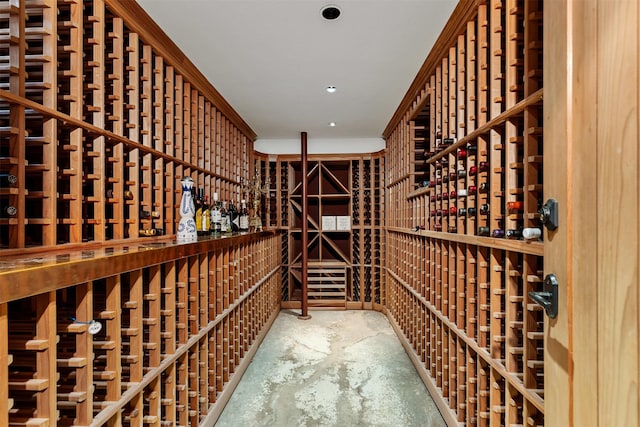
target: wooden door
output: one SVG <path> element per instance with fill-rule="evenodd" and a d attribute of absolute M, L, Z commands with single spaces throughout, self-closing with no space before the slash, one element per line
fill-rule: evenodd
<path fill-rule="evenodd" d="M 545 231 L 545 274 L 555 273 L 560 284 L 559 314 L 556 319 L 546 319 L 545 332 L 545 425 L 550 426 L 638 426 L 639 296 L 638 290 L 639 238 L 639 177 L 638 173 L 639 137 L 639 62 L 638 58 L 640 13 L 637 0 L 547 0 L 544 7 L 545 55 L 544 59 L 545 159 L 545 198 L 555 198 L 559 201 L 560 227 L 554 232 Z"/>

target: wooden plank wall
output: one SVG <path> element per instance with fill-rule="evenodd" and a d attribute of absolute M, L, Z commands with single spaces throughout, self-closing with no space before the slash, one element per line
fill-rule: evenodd
<path fill-rule="evenodd" d="M 548 326 L 546 410 L 548 425 L 561 426 L 640 426 L 638 384 L 640 339 L 638 263 L 639 201 L 639 167 L 640 47 L 640 9 L 635 1 L 593 1 L 549 1 L 545 10 L 545 75 L 549 84 L 545 88 L 545 135 L 552 156 L 545 165 L 546 195 L 559 199 L 563 225 L 545 247 L 545 271 L 556 273 L 561 284 L 561 310 L 558 320 Z"/>

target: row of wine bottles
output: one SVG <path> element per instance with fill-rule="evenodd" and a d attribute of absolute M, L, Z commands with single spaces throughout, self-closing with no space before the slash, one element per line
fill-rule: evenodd
<path fill-rule="evenodd" d="M 241 205 L 239 210 L 232 201 L 218 201 L 218 193 L 213 193 L 213 200 L 209 203 L 209 197 L 204 195 L 204 189 L 200 188 L 197 193 L 194 187 L 192 194 L 196 211 L 195 215 L 196 229 L 199 235 L 219 234 L 237 232 L 245 232 L 249 231 L 249 213 L 245 199 L 241 200 Z"/>

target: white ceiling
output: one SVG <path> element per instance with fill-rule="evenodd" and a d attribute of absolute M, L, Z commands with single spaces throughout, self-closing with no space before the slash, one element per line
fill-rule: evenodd
<path fill-rule="evenodd" d="M 275 140 L 299 140 L 301 131 L 307 131 L 310 139 L 379 139 L 389 121 L 456 5 L 455 0 L 139 0 L 137 1 L 184 52 L 257 134 L 260 142 Z M 321 9 L 328 4 L 336 5 L 342 12 L 338 20 L 328 21 L 321 17 Z M 331 95 L 324 90 L 327 85 L 335 85 L 338 91 Z M 328 122 L 336 122 L 336 127 L 329 127 Z"/>

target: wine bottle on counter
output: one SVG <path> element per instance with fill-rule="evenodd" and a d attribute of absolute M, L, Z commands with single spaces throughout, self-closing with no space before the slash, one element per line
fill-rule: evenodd
<path fill-rule="evenodd" d="M 235 205 L 231 202 L 228 211 L 229 222 L 230 226 L 231 232 L 238 232 L 239 230 L 239 214 Z"/>
<path fill-rule="evenodd" d="M 196 209 L 195 216 L 196 231 L 198 235 L 202 235 L 202 214 L 203 210 L 204 198 L 200 196 L 203 190 L 199 189 L 197 193 L 195 198 L 194 203 Z"/>
<path fill-rule="evenodd" d="M 221 216 L 220 205 L 218 199 L 218 193 L 214 192 L 213 195 L 213 202 L 211 208 L 211 233 L 216 235 L 221 233 Z"/>
<path fill-rule="evenodd" d="M 221 224 L 220 231 L 222 233 L 229 233 L 231 232 L 228 220 L 227 203 L 226 201 L 223 201 L 222 204 L 220 211 L 220 226 Z"/>
<path fill-rule="evenodd" d="M 241 209 L 239 213 L 239 230 L 243 232 L 248 232 L 249 230 L 249 217 L 248 210 L 246 204 L 246 200 L 242 198 L 241 205 Z"/>
<path fill-rule="evenodd" d="M 208 196 L 205 196 L 202 214 L 202 234 L 205 235 L 209 234 L 211 213 L 208 198 Z"/>

